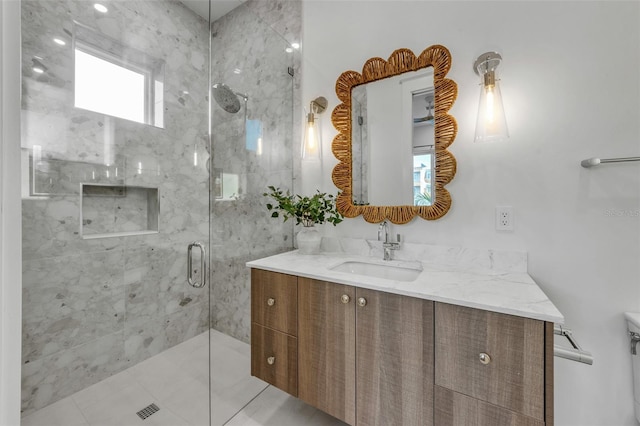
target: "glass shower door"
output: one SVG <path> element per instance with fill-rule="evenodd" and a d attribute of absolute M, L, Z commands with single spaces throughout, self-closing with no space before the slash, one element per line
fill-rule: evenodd
<path fill-rule="evenodd" d="M 300 2 L 250 1 L 222 15 L 211 19 L 211 135 L 212 145 L 210 168 L 212 174 L 211 197 L 211 306 L 212 310 L 211 353 L 211 411 L 212 425 L 238 425 L 259 422 L 253 420 L 254 415 L 286 397 L 263 382 L 250 376 L 251 366 L 250 342 L 251 328 L 250 304 L 251 284 L 247 261 L 290 250 L 293 244 L 293 224 L 271 218 L 265 206 L 264 193 L 269 185 L 292 189 L 293 179 L 293 124 L 294 50 L 275 29 L 291 29 L 300 23 Z M 217 5 L 214 0 L 212 6 L 215 13 Z"/>
<path fill-rule="evenodd" d="M 23 289 L 23 418 L 26 424 L 46 424 L 55 410 L 84 419 L 90 424 L 131 424 L 150 416 L 166 424 L 209 425 L 209 370 L 210 290 L 204 265 L 209 255 L 210 179 L 207 164 L 209 153 L 209 21 L 177 1 L 144 1 L 22 0 L 22 9 Z"/>

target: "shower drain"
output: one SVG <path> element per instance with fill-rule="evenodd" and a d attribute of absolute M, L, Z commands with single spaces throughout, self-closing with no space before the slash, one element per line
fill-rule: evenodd
<path fill-rule="evenodd" d="M 154 403 L 153 403 L 148 406 L 144 408 L 136 413 L 142 420 L 144 420 L 152 415 L 158 411 L 159 411 L 159 407 Z"/>

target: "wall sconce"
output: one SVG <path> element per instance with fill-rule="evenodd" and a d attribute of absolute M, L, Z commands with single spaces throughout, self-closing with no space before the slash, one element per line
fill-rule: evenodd
<path fill-rule="evenodd" d="M 478 57 L 474 65 L 474 71 L 482 77 L 481 86 L 481 90 L 475 134 L 475 142 L 504 140 L 509 138 L 502 99 L 499 85 L 499 81 L 496 77 L 495 71 L 502 59 L 501 55 L 495 52 L 487 52 Z"/>
<path fill-rule="evenodd" d="M 315 116 L 321 114 L 326 110 L 328 103 L 326 98 L 322 97 L 319 97 L 311 101 L 305 127 L 303 143 L 301 152 L 303 160 L 318 161 L 321 159 L 321 147 L 322 143 L 320 131 L 320 124 L 319 119 Z"/>

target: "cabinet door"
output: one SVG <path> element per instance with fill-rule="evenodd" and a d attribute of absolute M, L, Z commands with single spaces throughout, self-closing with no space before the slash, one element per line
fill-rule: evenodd
<path fill-rule="evenodd" d="M 544 322 L 525 318 L 440 303 L 435 303 L 435 384 L 453 390 L 530 417 L 544 421 L 545 345 Z"/>
<path fill-rule="evenodd" d="M 434 366 L 433 351 L 433 302 L 409 297 L 358 288 L 356 294 L 356 353 L 357 425 L 400 425 L 407 426 L 416 425 L 425 426 L 433 424 L 433 370 Z"/>
<path fill-rule="evenodd" d="M 329 414 L 352 425 L 355 424 L 355 314 L 354 301 L 355 291 L 353 287 L 298 277 L 298 394 L 299 398 Z"/>
<path fill-rule="evenodd" d="M 546 426 L 543 421 L 537 420 L 479 400 L 470 397 L 438 386 L 435 386 L 435 424 L 439 426 Z"/>

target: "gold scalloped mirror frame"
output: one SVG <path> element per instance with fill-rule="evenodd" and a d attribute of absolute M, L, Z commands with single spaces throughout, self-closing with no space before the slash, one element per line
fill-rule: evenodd
<path fill-rule="evenodd" d="M 338 133 L 332 142 L 332 152 L 339 162 L 333 169 L 332 178 L 340 193 L 336 201 L 337 210 L 346 217 L 352 218 L 362 215 L 367 222 L 378 223 L 386 219 L 397 224 L 409 223 L 416 215 L 427 220 L 435 220 L 445 215 L 451 207 L 451 195 L 444 187 L 455 177 L 457 164 L 455 158 L 447 149 L 453 142 L 457 133 L 457 124 L 453 116 L 447 114 L 457 97 L 457 84 L 452 80 L 445 78 L 451 66 L 451 56 L 448 49 L 440 45 L 433 45 L 425 49 L 417 58 L 411 50 L 404 48 L 394 51 L 387 61 L 377 56 L 366 61 L 361 74 L 355 71 L 346 71 L 337 79 L 335 88 L 337 96 L 342 103 L 335 107 L 332 113 L 332 122 Z M 352 190 L 351 90 L 356 86 L 424 68 L 433 66 L 435 108 L 435 203 L 430 206 L 386 206 L 354 205 Z"/>

